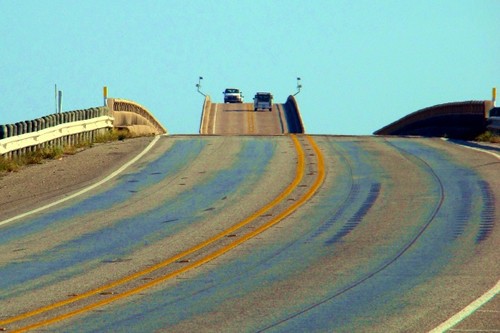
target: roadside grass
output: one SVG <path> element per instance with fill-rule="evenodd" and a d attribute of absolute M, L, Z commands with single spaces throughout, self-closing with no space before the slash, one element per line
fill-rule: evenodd
<path fill-rule="evenodd" d="M 10 158 L 0 157 L 0 174 L 10 172 L 15 172 L 20 170 L 23 166 L 35 164 L 41 164 L 44 160 L 55 159 L 59 159 L 66 155 L 73 155 L 81 151 L 92 147 L 97 143 L 104 143 L 116 141 L 122 141 L 128 138 L 134 137 L 126 130 L 118 130 L 114 129 L 110 131 L 100 135 L 95 138 L 94 142 L 87 141 L 83 141 L 75 145 L 51 146 L 39 149 L 14 158 Z"/>
<path fill-rule="evenodd" d="M 492 133 L 493 132 L 487 131 L 479 135 L 475 138 L 475 141 L 484 142 L 496 143 L 500 143 L 500 135 Z"/>

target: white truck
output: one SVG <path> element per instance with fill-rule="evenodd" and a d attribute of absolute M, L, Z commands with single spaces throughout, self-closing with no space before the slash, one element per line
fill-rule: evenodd
<path fill-rule="evenodd" d="M 254 98 L 254 111 L 256 111 L 259 109 L 269 109 L 270 112 L 272 109 L 273 99 L 273 95 L 269 92 L 257 92 Z"/>
<path fill-rule="evenodd" d="M 224 92 L 223 91 L 224 97 L 224 103 L 243 103 L 243 97 L 242 93 L 239 89 L 235 88 L 226 88 Z"/>

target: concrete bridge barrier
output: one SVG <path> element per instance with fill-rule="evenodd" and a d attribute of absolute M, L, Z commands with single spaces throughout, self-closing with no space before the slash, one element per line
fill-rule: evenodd
<path fill-rule="evenodd" d="M 304 127 L 298 104 L 294 96 L 290 95 L 284 105 L 285 107 L 286 118 L 288 125 L 290 133 L 305 133 L 305 127 Z"/>
<path fill-rule="evenodd" d="M 114 119 L 114 127 L 120 129 L 125 129 L 135 136 L 167 134 L 167 129 L 143 106 L 135 102 L 123 99 L 113 98 L 108 98 L 107 101 L 108 108 L 109 108 Z"/>
<path fill-rule="evenodd" d="M 433 137 L 445 137 L 461 139 L 472 139 L 486 130 L 486 119 L 488 110 L 491 108 L 491 101 L 467 101 L 465 102 L 456 102 L 437 105 L 414 112 L 376 131 L 374 134 L 379 135 L 413 135 Z"/>

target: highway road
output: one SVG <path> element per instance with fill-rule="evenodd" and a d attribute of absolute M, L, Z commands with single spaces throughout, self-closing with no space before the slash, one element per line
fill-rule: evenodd
<path fill-rule="evenodd" d="M 286 104 L 273 104 L 272 110 L 260 110 L 254 111 L 253 103 L 213 103 L 202 121 L 202 125 L 201 134 L 231 135 L 280 135 L 292 132 L 289 123 L 290 119 L 293 115 L 288 116 L 292 110 L 286 110 Z"/>
<path fill-rule="evenodd" d="M 210 136 L 157 136 L 139 159 L 103 183 L 34 213 L 26 210 L 0 223 L 0 326 L 8 331 L 95 332 L 143 332 L 148 331 L 203 332 L 426 332 L 443 326 L 453 331 L 500 331 L 500 302 L 496 296 L 500 274 L 498 245 L 500 241 L 500 185 L 498 147 L 487 153 L 438 139 L 383 137 L 351 137 L 292 135 L 218 135 Z M 247 104 L 231 105 L 215 111 L 220 121 L 229 114 L 240 120 L 225 126 L 214 123 L 215 132 L 262 134 L 280 129 L 279 107 L 273 108 L 271 124 L 263 125 Z M 490 301 L 461 316 L 458 324 L 439 326 L 480 297 Z"/>

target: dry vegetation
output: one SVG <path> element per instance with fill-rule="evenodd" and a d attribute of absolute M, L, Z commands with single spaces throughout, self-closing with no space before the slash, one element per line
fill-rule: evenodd
<path fill-rule="evenodd" d="M 500 135 L 492 133 L 493 132 L 487 131 L 486 132 L 476 137 L 475 141 L 484 142 L 496 143 L 500 143 Z"/>
<path fill-rule="evenodd" d="M 94 142 L 82 142 L 76 145 L 52 146 L 47 147 L 31 152 L 25 154 L 12 159 L 0 157 L 0 173 L 10 172 L 14 172 L 26 165 L 43 163 L 44 160 L 51 159 L 58 159 L 65 155 L 73 155 L 80 151 L 91 147 L 96 143 L 103 143 L 120 140 L 132 137 L 131 136 L 128 131 L 122 130 L 113 130 L 97 137 Z"/>

